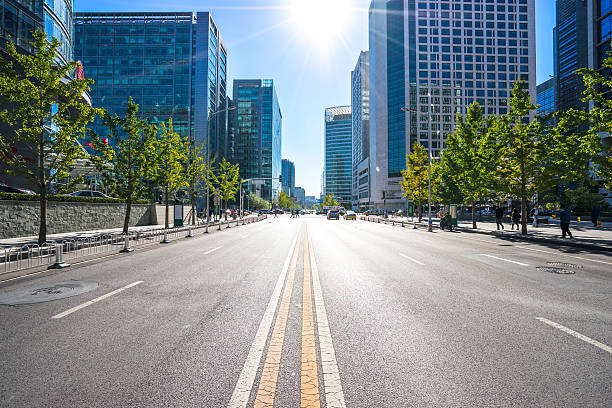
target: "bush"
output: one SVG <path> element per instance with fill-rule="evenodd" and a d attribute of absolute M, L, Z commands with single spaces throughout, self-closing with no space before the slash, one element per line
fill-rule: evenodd
<path fill-rule="evenodd" d="M 83 202 L 106 203 L 125 203 L 124 199 L 94 197 L 83 197 L 63 195 L 51 195 L 53 194 L 47 196 L 49 201 L 62 202 Z M 27 194 L 0 192 L 0 200 L 32 201 L 40 201 L 40 195 L 36 194 L 33 195 Z M 150 202 L 146 200 L 136 200 L 133 204 L 147 204 Z"/>

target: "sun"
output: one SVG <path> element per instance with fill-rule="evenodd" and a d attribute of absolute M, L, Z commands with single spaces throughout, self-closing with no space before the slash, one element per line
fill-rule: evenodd
<path fill-rule="evenodd" d="M 322 49 L 327 49 L 343 35 L 347 27 L 350 13 L 350 0 L 290 0 L 291 21 L 295 28 L 300 32 L 302 36 L 308 40 L 314 45 Z"/>

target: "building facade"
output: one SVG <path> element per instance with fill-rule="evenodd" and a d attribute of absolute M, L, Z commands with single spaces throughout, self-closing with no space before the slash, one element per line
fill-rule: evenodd
<path fill-rule="evenodd" d="M 406 208 L 406 199 L 401 196 L 401 171 L 405 169 L 406 155 L 411 151 L 411 145 L 418 143 L 431 150 L 433 158 L 439 157 L 446 140 L 454 129 L 456 115 L 465 113 L 468 105 L 477 101 L 488 115 L 506 113 L 512 87 L 517 80 L 524 80 L 535 101 L 536 90 L 535 23 L 535 0 L 501 0 L 494 2 L 466 0 L 373 0 L 369 12 L 370 88 L 370 190 L 372 205 L 377 208 L 383 208 L 383 192 L 385 192 L 387 209 Z"/>
<path fill-rule="evenodd" d="M 324 189 L 323 194 L 328 195 L 332 194 L 339 202 L 347 208 L 351 208 L 352 200 L 352 118 L 350 106 L 339 106 L 341 107 L 326 108 L 325 113 L 324 168 Z"/>
<path fill-rule="evenodd" d="M 57 57 L 61 63 L 67 63 L 73 60 L 73 0 L 68 0 L 2 0 L 0 4 L 0 53 L 4 53 L 8 41 L 14 43 L 18 52 L 28 55 L 34 51 L 31 45 L 34 31 L 40 30 L 46 34 L 49 40 L 54 37 L 60 41 Z M 0 182 L 31 189 L 38 192 L 39 187 L 31 182 L 25 177 L 8 174 L 4 163 L 0 161 Z M 11 128 L 4 124 L 0 124 L 0 132 L 12 132 Z M 22 154 L 29 156 L 29 149 L 24 146 L 18 147 Z M 86 103 L 92 104 L 89 95 L 84 92 L 83 97 Z"/>
<path fill-rule="evenodd" d="M 537 112 L 539 116 L 543 117 L 549 115 L 555 111 L 555 98 L 556 78 L 550 78 L 550 79 L 542 83 L 537 86 L 537 103 L 539 106 Z"/>
<path fill-rule="evenodd" d="M 227 96 L 227 51 L 217 26 L 209 13 L 205 12 L 164 13 L 153 12 L 149 13 L 76 13 L 75 26 L 75 57 L 82 61 L 86 76 L 96 80 L 91 92 L 95 107 L 103 107 L 111 113 L 124 114 L 130 96 L 140 107 L 141 115 L 153 123 L 167 122 L 172 117 L 175 132 L 194 140 L 197 144 L 205 145 L 210 134 L 209 147 L 211 154 L 220 157 L 230 157 L 226 109 L 229 103 Z M 100 135 L 108 134 L 108 130 L 98 118 L 93 124 L 93 130 Z"/>
<path fill-rule="evenodd" d="M 240 168 L 240 177 L 245 180 L 250 180 L 245 186 L 252 192 L 265 199 L 271 201 L 276 200 L 281 190 L 281 179 L 282 115 L 273 80 L 234 80 L 232 101 L 237 108 L 232 115 L 234 131 L 234 162 L 238 163 Z"/>
<path fill-rule="evenodd" d="M 303 208 L 305 207 L 306 203 L 305 189 L 301 187 L 295 187 L 295 195 L 297 204 Z"/>
<path fill-rule="evenodd" d="M 369 207 L 369 201 L 369 102 L 369 51 L 362 51 L 359 57 L 355 67 L 351 74 L 351 98 L 352 120 L 352 204 L 354 209 Z"/>
<path fill-rule="evenodd" d="M 281 170 L 282 178 L 282 190 L 291 197 L 296 197 L 295 192 L 295 166 L 293 162 L 287 159 L 282 159 L 282 172 Z"/>

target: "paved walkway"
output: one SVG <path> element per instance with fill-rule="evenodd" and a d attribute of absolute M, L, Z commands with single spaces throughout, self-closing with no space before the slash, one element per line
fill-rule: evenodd
<path fill-rule="evenodd" d="M 106 234 L 121 234 L 124 228 L 115 228 L 111 229 L 104 229 L 85 231 L 80 231 L 55 234 L 47 234 L 47 241 L 51 241 L 60 242 L 64 240 L 72 240 L 80 238 L 86 238 Z M 28 244 L 36 244 L 39 236 L 28 236 L 4 239 L 0 239 L 0 248 L 5 248 L 9 247 L 22 246 Z M 146 231 L 148 230 L 163 229 L 165 225 L 149 225 L 145 226 L 136 226 L 128 228 L 130 232 Z M 216 224 L 215 222 L 211 221 L 211 225 Z M 256 215 L 251 215 L 247 217 L 258 216 Z M 227 219 L 233 221 L 230 217 Z M 172 223 L 169 227 L 173 227 Z M 189 225 L 185 224 L 185 228 Z"/>
<path fill-rule="evenodd" d="M 590 220 L 580 222 L 572 221 L 570 225 L 570 230 L 573 234 L 573 238 L 562 239 L 560 227 L 558 220 L 549 219 L 550 224 L 540 224 L 536 229 L 529 223 L 527 236 L 522 235 L 515 229 L 514 231 L 510 229 L 511 223 L 504 222 L 505 229 L 498 231 L 496 227 L 496 223 L 492 221 L 477 221 L 477 230 L 472 229 L 472 224 L 471 220 L 460 220 L 458 225 L 462 231 L 495 235 L 510 239 L 527 240 L 538 241 L 563 245 L 579 247 L 587 247 L 591 249 L 598 249 L 606 251 L 612 251 L 612 223 L 607 222 L 603 223 L 602 227 L 594 228 Z M 407 218 L 391 217 L 387 220 L 402 221 L 412 223 L 412 218 Z M 422 227 L 426 227 L 428 218 L 424 217 L 421 223 L 416 223 Z M 433 224 L 435 228 L 439 227 L 439 218 L 433 218 Z"/>

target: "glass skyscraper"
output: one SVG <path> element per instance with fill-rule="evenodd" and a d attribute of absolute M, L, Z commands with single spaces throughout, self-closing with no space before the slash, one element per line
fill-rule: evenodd
<path fill-rule="evenodd" d="M 401 170 L 405 169 L 407 155 L 415 142 L 431 149 L 433 158 L 439 157 L 446 140 L 454 129 L 456 115 L 465 113 L 468 105 L 477 101 L 488 115 L 506 113 L 512 87 L 517 80 L 523 79 L 534 98 L 536 93 L 535 58 L 535 0 L 452 0 L 372 0 L 369 16 L 370 82 L 370 195 L 374 207 L 383 208 L 383 191 L 388 209 L 404 208 L 407 202 L 400 193 Z"/>
<path fill-rule="evenodd" d="M 339 202 L 347 208 L 352 208 L 352 123 L 351 106 L 339 106 L 325 109 L 325 129 L 324 152 L 324 195 L 332 194 Z"/>
<path fill-rule="evenodd" d="M 228 157 L 227 113 L 215 114 L 220 110 L 227 108 L 227 52 L 218 29 L 210 14 L 206 12 L 190 13 L 178 13 L 152 12 L 148 13 L 76 13 L 75 30 L 75 58 L 82 61 L 86 76 L 95 80 L 92 91 L 94 106 L 103 107 L 112 113 L 124 114 L 129 96 L 141 107 L 141 115 L 153 123 L 167 122 L 172 117 L 175 131 L 184 136 L 188 136 L 199 144 L 204 143 L 210 131 L 210 150 L 212 155 Z M 109 132 L 98 118 L 92 127 L 101 137 Z"/>
<path fill-rule="evenodd" d="M 286 192 L 290 197 L 295 197 L 295 166 L 293 162 L 287 159 L 282 159 L 282 190 Z"/>
<path fill-rule="evenodd" d="M 537 86 L 537 104 L 539 105 L 538 112 L 538 116 L 545 116 L 550 114 L 555 111 L 555 94 L 556 78 L 550 78 L 550 79 Z"/>
<path fill-rule="evenodd" d="M 369 205 L 369 100 L 370 96 L 369 91 L 369 51 L 362 51 L 359 57 L 355 67 L 351 74 L 351 98 L 352 120 L 352 202 L 355 209 Z"/>
<path fill-rule="evenodd" d="M 10 40 L 16 45 L 18 50 L 25 53 L 31 52 L 32 33 L 37 29 L 44 31 L 49 38 L 54 37 L 60 40 L 59 57 L 64 63 L 72 60 L 73 46 L 73 0 L 32 0 L 28 1 L 18 0 L 1 0 L 0 5 L 0 49 L 4 47 L 5 41 Z"/>
<path fill-rule="evenodd" d="M 264 199 L 271 201 L 276 200 L 281 190 L 281 179 L 282 115 L 273 81 L 265 79 L 254 80 L 234 80 L 232 102 L 237 108 L 231 115 L 234 132 L 234 161 L 240 165 L 240 177 L 245 180 L 251 179 L 247 186 L 248 189 Z"/>

